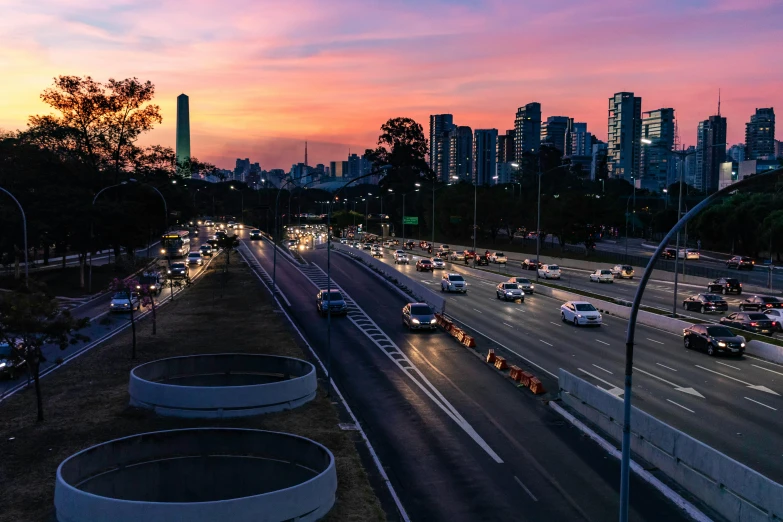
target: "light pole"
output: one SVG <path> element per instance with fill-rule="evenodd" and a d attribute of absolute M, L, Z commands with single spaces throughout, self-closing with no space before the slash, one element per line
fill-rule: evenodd
<path fill-rule="evenodd" d="M 625 373 L 623 404 L 623 418 L 622 439 L 620 501 L 620 522 L 627 522 L 629 513 L 630 444 L 631 420 L 631 402 L 634 341 L 636 322 L 643 293 L 651 276 L 656 262 L 671 239 L 685 225 L 703 209 L 716 200 L 739 189 L 773 177 L 781 177 L 783 173 L 783 168 L 772 171 L 767 171 L 737 182 L 729 186 L 719 190 L 708 196 L 683 216 L 665 236 L 650 259 L 639 283 L 631 308 L 626 336 Z"/>
<path fill-rule="evenodd" d="M 20 203 L 15 196 L 5 189 L 0 186 L 0 191 L 1 191 L 8 195 L 17 205 L 20 211 L 22 216 L 23 226 L 23 244 L 24 252 L 25 274 L 25 286 L 29 288 L 29 274 L 28 257 L 27 234 L 26 216 L 22 207 Z"/>
<path fill-rule="evenodd" d="M 127 181 L 120 182 L 121 183 L 105 187 L 98 192 L 94 197 L 91 204 L 90 223 L 89 248 L 89 258 L 88 281 L 88 293 L 91 294 L 92 270 L 92 254 L 93 248 L 94 226 L 94 207 L 97 199 L 104 191 L 127 184 Z"/>
<path fill-rule="evenodd" d="M 625 243 L 625 250 L 626 262 L 628 262 L 627 255 L 628 257 L 628 242 L 629 236 L 628 238 L 629 220 L 629 211 L 628 207 L 631 199 L 634 196 L 632 195 L 627 198 L 626 211 L 625 215 L 626 217 L 626 223 L 625 230 L 626 234 Z M 635 214 L 635 209 L 634 212 Z"/>
<path fill-rule="evenodd" d="M 477 180 L 474 180 L 474 211 L 473 236 L 473 251 L 475 256 L 476 251 L 477 221 Z M 474 259 L 474 268 L 475 266 L 475 257 Z"/>
<path fill-rule="evenodd" d="M 236 188 L 232 185 L 231 187 L 230 185 L 230 189 L 238 192 L 241 198 L 241 213 L 240 222 L 244 224 L 244 201 L 243 194 L 241 190 Z"/>
<path fill-rule="evenodd" d="M 664 188 L 662 191 L 663 195 L 664 193 L 665 206 L 665 210 L 669 209 L 668 208 L 668 189 Z"/>
<path fill-rule="evenodd" d="M 402 212 L 402 243 L 404 247 L 405 241 L 405 216 L 406 212 L 405 211 L 406 205 L 405 203 L 407 195 L 418 191 L 418 187 L 422 185 L 419 183 L 415 183 L 416 189 L 402 194 L 403 201 Z"/>

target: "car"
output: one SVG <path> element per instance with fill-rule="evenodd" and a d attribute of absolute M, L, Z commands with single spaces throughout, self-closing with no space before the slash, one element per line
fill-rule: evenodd
<path fill-rule="evenodd" d="M 777 321 L 772 320 L 762 312 L 739 312 L 733 313 L 726 317 L 720 319 L 721 325 L 729 326 L 765 335 L 773 335 L 778 328 Z"/>
<path fill-rule="evenodd" d="M 137 290 L 140 291 L 145 288 L 150 294 L 159 295 L 163 289 L 165 282 L 161 275 L 157 272 L 144 272 L 142 275 L 138 277 L 138 281 Z"/>
<path fill-rule="evenodd" d="M 736 278 L 727 278 L 723 277 L 714 280 L 706 285 L 709 293 L 719 293 L 724 294 L 735 293 L 740 296 L 742 292 L 742 285 Z"/>
<path fill-rule="evenodd" d="M 683 330 L 683 338 L 685 349 L 705 350 L 707 354 L 711 356 L 723 353 L 740 356 L 744 353 L 746 342 L 744 338 L 735 334 L 728 328 L 724 326 L 700 324 L 701 325 L 693 325 Z"/>
<path fill-rule="evenodd" d="M 467 283 L 461 274 L 453 273 L 448 273 L 443 275 L 441 282 L 441 292 L 454 292 L 467 293 Z"/>
<path fill-rule="evenodd" d="M 433 264 L 430 259 L 420 259 L 416 264 L 416 271 L 433 271 L 433 268 L 434 270 Z"/>
<path fill-rule="evenodd" d="M 257 240 L 262 239 L 262 235 L 261 230 L 257 229 L 251 229 L 249 233 L 249 239 L 253 240 Z"/>
<path fill-rule="evenodd" d="M 430 247 L 429 243 L 426 241 L 420 241 L 419 243 L 419 247 L 424 250 L 428 250 Z"/>
<path fill-rule="evenodd" d="M 528 259 L 526 259 L 522 261 L 521 265 L 523 269 L 528 270 L 536 270 L 542 266 L 541 262 L 537 263 L 536 261 Z"/>
<path fill-rule="evenodd" d="M 387 248 L 391 248 L 394 246 L 393 241 L 389 240 L 383 242 L 383 247 Z"/>
<path fill-rule="evenodd" d="M 437 322 L 434 313 L 431 308 L 427 303 L 407 303 L 402 310 L 402 324 L 410 330 L 417 330 L 422 329 L 435 330 L 437 327 Z"/>
<path fill-rule="evenodd" d="M 666 248 L 661 252 L 661 257 L 665 259 L 675 259 L 676 255 L 676 251 L 677 252 L 675 248 Z"/>
<path fill-rule="evenodd" d="M 383 256 L 383 251 L 381 247 L 375 244 L 372 248 L 371 252 L 373 257 L 377 257 L 382 258 Z"/>
<path fill-rule="evenodd" d="M 776 322 L 777 326 L 776 332 L 783 331 L 783 309 L 768 309 L 763 312 L 771 321 Z"/>
<path fill-rule="evenodd" d="M 515 283 L 523 290 L 526 295 L 533 294 L 535 290 L 535 286 L 529 279 L 521 277 L 511 277 L 508 282 Z"/>
<path fill-rule="evenodd" d="M 210 239 L 206 241 L 207 245 L 211 246 L 213 250 L 213 252 L 217 250 L 219 241 L 217 238 L 210 238 Z"/>
<path fill-rule="evenodd" d="M 141 301 L 137 292 L 130 292 L 130 298 L 129 296 L 129 292 L 125 291 L 121 291 L 114 294 L 110 302 L 109 312 L 125 312 L 133 310 L 139 310 Z"/>
<path fill-rule="evenodd" d="M 28 367 L 26 362 L 22 355 L 19 343 L 17 339 L 12 339 L 10 343 L 6 341 L 0 341 L 0 376 L 12 380 L 16 379 L 17 375 L 24 373 Z"/>
<path fill-rule="evenodd" d="M 359 242 L 358 241 L 354 241 L 350 243 L 350 247 L 359 249 L 361 246 Z"/>
<path fill-rule="evenodd" d="M 348 311 L 348 306 L 340 290 L 334 289 L 327 290 L 322 288 L 316 295 L 316 308 L 319 314 L 323 316 L 329 313 L 332 315 L 347 315 Z"/>
<path fill-rule="evenodd" d="M 490 254 L 489 259 L 492 263 L 499 264 L 505 264 L 507 263 L 507 259 L 506 255 L 502 252 L 494 252 Z"/>
<path fill-rule="evenodd" d="M 599 269 L 589 275 L 589 282 L 608 283 L 614 283 L 614 276 L 610 270 L 606 269 Z"/>
<path fill-rule="evenodd" d="M 602 315 L 591 303 L 584 301 L 569 301 L 560 306 L 562 321 L 571 323 L 575 326 L 584 325 L 595 325 L 600 326 L 602 322 Z"/>
<path fill-rule="evenodd" d="M 212 246 L 208 244 L 207 244 L 200 246 L 199 250 L 203 258 L 204 257 L 212 257 L 214 252 Z"/>
<path fill-rule="evenodd" d="M 440 256 L 436 256 L 432 258 L 432 261 L 433 269 L 445 269 L 445 263 L 441 257 Z"/>
<path fill-rule="evenodd" d="M 408 241 L 403 244 L 403 249 L 411 250 L 414 248 L 415 244 L 413 241 Z"/>
<path fill-rule="evenodd" d="M 362 243 L 361 248 L 363 250 L 371 250 L 373 245 L 370 243 Z"/>
<path fill-rule="evenodd" d="M 465 259 L 468 260 L 475 259 L 476 257 L 476 252 L 473 250 L 465 250 L 463 253 Z"/>
<path fill-rule="evenodd" d="M 697 311 L 701 313 L 715 312 L 722 313 L 728 311 L 728 303 L 719 295 L 706 293 L 702 293 L 688 298 L 683 301 L 683 308 L 689 311 Z"/>
<path fill-rule="evenodd" d="M 489 258 L 487 255 L 483 255 L 477 254 L 474 258 L 476 267 L 477 266 L 488 266 L 489 264 Z"/>
<path fill-rule="evenodd" d="M 227 228 L 230 229 L 235 229 L 236 227 L 236 223 L 233 221 L 229 221 L 227 224 Z"/>
<path fill-rule="evenodd" d="M 746 269 L 747 270 L 753 270 L 755 266 L 755 262 L 752 258 L 744 256 L 734 256 L 726 261 L 726 265 L 727 269 L 735 268 L 738 270 Z"/>
<path fill-rule="evenodd" d="M 203 262 L 202 254 L 198 251 L 191 251 L 187 257 L 187 263 L 190 265 L 194 264 L 198 266 L 202 266 Z"/>
<path fill-rule="evenodd" d="M 215 224 L 213 220 L 205 220 L 204 224 L 206 228 L 207 227 L 210 228 L 215 226 Z"/>
<path fill-rule="evenodd" d="M 775 297 L 765 296 L 753 296 L 744 300 L 739 306 L 739 311 L 764 311 L 771 308 L 783 308 L 783 301 Z"/>
<path fill-rule="evenodd" d="M 448 258 L 449 260 L 454 261 L 464 261 L 465 259 L 465 253 L 468 251 L 454 251 L 449 253 Z"/>
<path fill-rule="evenodd" d="M 700 260 L 700 254 L 697 250 L 691 249 L 680 249 L 679 254 L 679 259 L 694 260 Z"/>
<path fill-rule="evenodd" d="M 408 265 L 409 264 L 409 260 L 408 256 L 405 252 L 404 250 L 397 250 L 395 253 L 395 264 L 404 264 Z"/>
<path fill-rule="evenodd" d="M 612 272 L 613 277 L 622 279 L 623 278 L 633 279 L 635 273 L 634 268 L 630 265 L 616 265 L 610 269 L 611 274 Z"/>
<path fill-rule="evenodd" d="M 561 275 L 561 271 L 559 265 L 549 264 L 543 264 L 538 270 L 538 276 L 547 279 L 560 279 Z"/>
<path fill-rule="evenodd" d="M 168 275 L 172 278 L 184 278 L 188 276 L 188 266 L 184 263 L 172 263 L 169 267 L 168 271 Z"/>
<path fill-rule="evenodd" d="M 519 300 L 523 302 L 525 294 L 518 284 L 510 282 L 504 282 L 497 285 L 496 290 L 496 296 L 498 299 L 511 300 Z"/>
<path fill-rule="evenodd" d="M 220 240 L 220 239 L 228 237 L 227 233 L 225 231 L 221 230 L 216 232 L 215 237 L 216 239 Z"/>
<path fill-rule="evenodd" d="M 441 244 L 438 248 L 438 253 L 443 254 L 448 254 L 450 253 L 450 249 L 449 245 L 443 244 Z"/>

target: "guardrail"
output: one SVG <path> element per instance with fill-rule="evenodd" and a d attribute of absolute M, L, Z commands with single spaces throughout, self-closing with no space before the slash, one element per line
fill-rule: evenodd
<path fill-rule="evenodd" d="M 634 452 L 659 469 L 682 487 L 729 520 L 740 522 L 752 522 L 783 519 L 783 486 L 697 440 L 634 407 L 631 417 L 631 447 Z M 558 381 L 561 401 L 600 428 L 616 441 L 622 438 L 623 403 L 615 396 L 560 368 Z"/>

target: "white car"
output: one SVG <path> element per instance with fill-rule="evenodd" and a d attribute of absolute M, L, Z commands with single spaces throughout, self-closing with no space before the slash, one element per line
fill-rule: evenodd
<path fill-rule="evenodd" d="M 395 264 L 409 264 L 409 259 L 407 255 L 404 251 L 398 249 L 395 253 Z"/>
<path fill-rule="evenodd" d="M 456 292 L 467 293 L 467 284 L 462 275 L 455 273 L 448 273 L 443 275 L 441 282 L 441 292 Z"/>
<path fill-rule="evenodd" d="M 135 292 L 131 293 L 130 300 L 128 297 L 128 293 L 123 291 L 115 293 L 110 302 L 110 312 L 127 312 L 133 310 L 140 310 L 140 302 L 139 295 Z"/>
<path fill-rule="evenodd" d="M 523 291 L 526 295 L 529 294 L 533 294 L 535 290 L 535 286 L 529 279 L 522 277 L 511 277 L 508 282 L 512 283 L 516 283 Z"/>
<path fill-rule="evenodd" d="M 613 283 L 614 279 L 614 276 L 610 270 L 606 269 L 599 269 L 589 275 L 589 279 L 591 282 L 606 283 Z"/>
<path fill-rule="evenodd" d="M 680 249 L 678 256 L 681 259 L 685 258 L 687 260 L 700 260 L 700 254 L 697 250 L 693 249 Z"/>
<path fill-rule="evenodd" d="M 569 301 L 560 306 L 562 321 L 571 323 L 576 326 L 581 325 L 596 325 L 600 326 L 602 322 L 602 315 L 591 303 L 583 301 Z"/>
<path fill-rule="evenodd" d="M 438 251 L 439 253 L 443 254 L 447 254 L 450 252 L 450 248 L 449 245 L 443 244 L 439 246 Z"/>
<path fill-rule="evenodd" d="M 372 249 L 372 245 L 369 243 L 363 243 L 361 248 L 363 249 L 361 250 L 370 250 Z"/>
<path fill-rule="evenodd" d="M 518 284 L 509 282 L 505 282 L 497 285 L 496 292 L 497 299 L 512 300 L 521 300 L 523 303 L 525 294 Z"/>
<path fill-rule="evenodd" d="M 559 265 L 549 264 L 544 264 L 538 270 L 538 276 L 547 279 L 561 279 L 561 271 Z"/>
<path fill-rule="evenodd" d="M 229 229 L 233 229 L 236 228 L 236 223 L 232 221 L 229 221 L 227 224 L 227 228 Z"/>
<path fill-rule="evenodd" d="M 436 256 L 432 258 L 432 261 L 433 269 L 445 269 L 445 263 L 441 257 L 437 256 Z"/>
<path fill-rule="evenodd" d="M 775 321 L 776 325 L 777 331 L 783 331 L 783 309 L 771 309 L 766 310 L 763 312 L 770 320 Z"/>
<path fill-rule="evenodd" d="M 193 251 L 188 254 L 187 258 L 187 262 L 189 265 L 194 264 L 198 265 L 199 266 L 203 264 L 203 260 L 201 252 L 197 251 Z"/>
<path fill-rule="evenodd" d="M 374 257 L 383 257 L 383 252 L 382 248 L 378 245 L 374 245 L 371 250 L 373 258 Z"/>
<path fill-rule="evenodd" d="M 390 241 L 386 241 L 383 243 L 383 247 L 388 248 L 392 248 L 393 246 L 393 242 L 389 240 Z"/>
<path fill-rule="evenodd" d="M 465 257 L 465 252 L 463 251 L 454 251 L 449 254 L 449 259 L 453 261 L 464 261 Z"/>
<path fill-rule="evenodd" d="M 495 252 L 490 255 L 489 260 L 490 262 L 498 264 L 505 264 L 507 263 L 507 259 L 506 255 L 502 252 Z"/>
<path fill-rule="evenodd" d="M 629 265 L 616 265 L 610 269 L 611 272 L 615 278 L 626 278 L 633 279 L 635 273 L 633 267 Z"/>

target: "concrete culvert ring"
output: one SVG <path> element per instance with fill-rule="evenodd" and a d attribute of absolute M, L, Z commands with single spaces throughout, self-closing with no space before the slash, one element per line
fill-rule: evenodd
<path fill-rule="evenodd" d="M 249 416 L 295 408 L 313 399 L 317 388 L 316 368 L 309 362 L 294 358 L 263 355 L 228 353 L 230 354 L 197 355 L 162 359 L 141 365 L 131 370 L 129 386 L 130 405 L 152 410 L 159 415 L 198 418 L 220 418 Z"/>
<path fill-rule="evenodd" d="M 327 448 L 311 440 L 291 434 L 259 430 L 228 428 L 196 428 L 145 433 L 114 440 L 88 448 L 68 458 L 58 466 L 55 489 L 56 518 L 58 522 L 166 522 L 177 521 L 200 522 L 315 521 L 325 516 L 334 504 L 337 482 L 334 456 Z"/>

